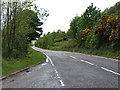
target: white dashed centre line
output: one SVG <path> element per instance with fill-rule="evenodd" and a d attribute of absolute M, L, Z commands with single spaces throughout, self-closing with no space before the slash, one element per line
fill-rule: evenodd
<path fill-rule="evenodd" d="M 112 73 L 120 76 L 120 74 L 116 72 L 106 68 L 102 67 L 100 68 L 104 70 Z"/>
<path fill-rule="evenodd" d="M 85 60 L 83 60 L 81 59 L 80 61 L 88 64 L 94 66 L 101 68 L 101 69 L 106 71 L 109 72 L 114 73 L 112 74 L 120 75 L 120 74 L 116 72 L 106 68 L 102 67 L 99 66 L 92 63 Z M 70 58 L 77 59 L 77 58 L 73 56 L 69 56 L 72 57 Z M 78 59 L 78 61 L 79 61 L 79 60 Z"/>
<path fill-rule="evenodd" d="M 91 65 L 95 65 L 93 63 L 83 60 L 79 60 L 81 61 Z"/>
<path fill-rule="evenodd" d="M 70 56 L 71 58 L 76 59 L 76 57 Z"/>
<path fill-rule="evenodd" d="M 99 65 L 94 65 L 94 64 L 84 60 L 79 60 L 81 61 L 94 66 L 101 68 L 101 69 L 106 71 L 109 72 L 114 73 L 112 74 L 120 75 L 120 74 L 116 72 L 106 68 L 98 66 Z"/>

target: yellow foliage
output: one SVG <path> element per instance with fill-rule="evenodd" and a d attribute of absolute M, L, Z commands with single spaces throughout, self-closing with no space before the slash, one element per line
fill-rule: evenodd
<path fill-rule="evenodd" d="M 119 16 L 116 16 L 116 20 L 120 19 L 119 18 Z"/>
<path fill-rule="evenodd" d="M 96 31 L 99 36 L 99 38 L 103 36 L 104 35 L 104 31 L 105 33 L 108 29 L 109 31 L 110 29 L 111 33 L 109 37 L 109 40 L 112 41 L 114 39 L 118 25 L 118 24 L 120 20 L 120 15 L 118 16 L 104 16 L 102 17 L 102 21 L 103 21 L 105 21 L 100 24 L 101 25 L 95 26 L 94 30 Z M 104 19 L 105 19 L 106 20 L 104 20 Z"/>
<path fill-rule="evenodd" d="M 86 40 L 85 37 L 82 37 L 82 40 Z"/>
<path fill-rule="evenodd" d="M 111 34 L 115 34 L 116 32 L 116 30 L 112 29 Z"/>
<path fill-rule="evenodd" d="M 90 29 L 86 29 L 82 31 L 82 40 L 86 40 L 87 36 L 90 31 Z"/>
<path fill-rule="evenodd" d="M 113 35 L 110 35 L 109 37 L 109 41 L 112 41 L 113 39 Z"/>
<path fill-rule="evenodd" d="M 112 26 L 112 28 L 118 27 L 117 26 L 120 19 L 120 16 L 110 16 L 107 21 L 107 25 L 110 26 Z"/>
<path fill-rule="evenodd" d="M 109 41 L 112 41 L 114 39 L 115 35 L 117 32 L 116 30 L 112 29 L 111 34 L 109 37 Z"/>
<path fill-rule="evenodd" d="M 89 31 L 90 33 L 90 29 L 86 29 L 82 31 L 82 35 L 88 34 Z"/>
<path fill-rule="evenodd" d="M 102 32 L 106 30 L 106 28 L 103 24 L 103 26 L 95 26 L 94 30 L 98 32 Z"/>

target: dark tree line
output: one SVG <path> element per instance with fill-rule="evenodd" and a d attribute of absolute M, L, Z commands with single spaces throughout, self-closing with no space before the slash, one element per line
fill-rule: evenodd
<path fill-rule="evenodd" d="M 28 47 L 32 40 L 36 40 L 34 39 L 39 38 L 43 31 L 42 28 L 37 27 L 40 26 L 44 23 L 41 20 L 49 15 L 47 10 L 42 9 L 42 12 L 39 11 L 36 6 L 32 4 L 32 0 L 31 2 L 22 2 L 18 0 L 17 2 L 10 1 L 6 2 L 2 2 L 2 17 L 3 21 L 2 32 L 2 52 L 3 50 L 2 56 L 5 58 L 10 58 L 8 59 L 15 58 L 19 58 L 23 57 L 27 54 L 28 50 L 27 52 Z M 30 9 L 32 8 L 36 9 L 34 10 Z M 39 16 L 42 14 L 44 16 Z M 35 32 L 37 31 L 41 33 L 39 33 Z"/>

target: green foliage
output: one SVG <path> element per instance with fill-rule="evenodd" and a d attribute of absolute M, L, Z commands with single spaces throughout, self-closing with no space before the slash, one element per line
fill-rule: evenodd
<path fill-rule="evenodd" d="M 88 6 L 86 10 L 81 17 L 77 16 L 74 18 L 70 24 L 70 29 L 68 31 L 69 38 L 71 35 L 71 38 L 75 38 L 79 44 L 80 46 L 84 46 L 84 41 L 82 41 L 87 39 L 87 35 L 89 34 L 85 33 L 87 34 L 81 34 L 88 29 L 92 30 L 94 27 L 94 25 L 98 24 L 99 19 L 101 15 L 100 10 L 93 6 L 93 5 L 92 3 L 89 7 Z"/>
<path fill-rule="evenodd" d="M 82 30 L 79 30 L 76 34 L 76 39 L 79 45 L 82 46 L 83 41 L 82 38 Z"/>
<path fill-rule="evenodd" d="M 83 26 L 80 26 L 85 28 L 83 29 L 90 28 L 88 29 L 93 29 L 94 25 L 96 25 L 96 24 L 98 21 L 100 17 L 100 10 L 93 6 L 93 2 L 89 7 L 87 7 L 86 11 L 83 13 L 82 18 L 82 22 Z"/>
<path fill-rule="evenodd" d="M 112 45 L 113 50 L 118 51 L 120 50 L 120 42 L 119 44 L 120 40 L 120 31 L 118 31 L 118 32 L 115 36 L 115 38 L 112 42 L 111 47 Z M 120 54 L 119 53 L 119 55 L 120 55 Z"/>
<path fill-rule="evenodd" d="M 70 24 L 70 28 L 68 32 L 68 36 L 70 36 L 72 38 L 76 38 L 76 34 L 78 30 L 78 22 L 80 18 L 81 17 L 76 16 L 71 22 Z"/>
<path fill-rule="evenodd" d="M 48 46 L 53 44 L 54 40 L 54 36 L 52 34 L 48 34 L 46 35 L 42 38 L 39 38 L 37 42 L 35 44 L 39 47 L 43 48 L 47 48 Z"/>
<path fill-rule="evenodd" d="M 91 4 L 85 11 L 81 16 L 77 16 L 73 18 L 70 24 L 70 28 L 66 34 L 67 40 L 64 41 L 64 35 L 62 36 L 57 33 L 53 35 L 54 40 L 53 40 L 52 44 L 49 44 L 49 43 L 51 36 L 45 35 L 44 37 L 39 39 L 36 43 L 37 43 L 37 46 L 41 47 L 42 45 L 44 46 L 46 45 L 42 44 L 40 46 L 40 43 L 47 41 L 48 43 L 46 47 L 44 47 L 48 49 L 59 50 L 63 50 L 74 51 L 91 53 L 99 55 L 111 55 L 118 56 L 120 55 L 119 51 L 120 51 L 120 14 L 120 2 L 117 2 L 115 5 L 109 8 L 102 12 L 100 12 L 100 9 L 98 9 Z M 48 41 L 43 38 L 47 37 L 48 36 Z M 114 50 L 115 54 L 113 52 Z M 71 42 L 72 40 L 72 44 Z M 59 37 L 56 37 L 57 36 Z"/>
<path fill-rule="evenodd" d="M 89 35 L 85 42 L 85 46 L 84 47 L 91 49 L 95 49 L 97 44 L 98 43 L 95 35 L 93 34 L 94 35 Z"/>
<path fill-rule="evenodd" d="M 54 43 L 53 45 L 48 47 L 48 49 L 57 50 L 68 50 L 76 47 L 77 45 L 77 44 L 76 40 L 70 40 L 66 41 L 63 41 Z"/>
<path fill-rule="evenodd" d="M 20 58 L 25 57 L 28 51 L 28 47 L 32 40 L 36 40 L 35 39 L 40 37 L 41 34 L 42 36 L 42 28 L 37 27 L 40 26 L 43 24 L 41 21 L 42 18 L 46 16 L 46 17 L 48 16 L 48 12 L 46 10 L 42 10 L 45 12 L 42 12 L 42 13 L 37 10 L 37 7 L 36 10 L 32 10 L 30 9 L 32 5 L 32 2 L 24 2 L 18 1 L 20 2 L 14 2 L 10 1 L 8 2 L 7 2 L 3 5 L 8 8 L 5 8 L 5 9 L 7 13 L 7 14 L 3 16 L 7 17 L 4 19 L 4 24 L 2 32 L 2 49 L 3 53 L 2 54 L 4 58 L 10 58 L 8 59 L 16 58 Z M 40 16 L 41 15 L 43 16 Z M 37 33 L 38 32 L 40 33 Z"/>
<path fill-rule="evenodd" d="M 104 10 L 103 13 L 113 16 L 119 15 L 120 13 L 120 1 L 118 1 L 115 5 L 111 7 Z"/>
<path fill-rule="evenodd" d="M 40 37 L 35 44 L 37 46 L 42 48 L 46 48 L 45 49 L 50 47 L 51 46 L 56 42 L 65 41 L 67 41 L 67 37 L 65 32 L 63 32 L 60 30 L 56 31 L 58 32 L 48 33 L 48 34 L 43 36 L 42 38 Z"/>

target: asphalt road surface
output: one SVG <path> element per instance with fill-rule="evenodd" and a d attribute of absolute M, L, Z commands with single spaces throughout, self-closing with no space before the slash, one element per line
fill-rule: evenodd
<path fill-rule="evenodd" d="M 119 80 L 120 74 L 118 68 L 120 60 L 108 58 L 97 56 L 84 54 L 78 53 L 69 52 L 63 51 L 58 51 L 46 50 L 38 48 L 33 46 L 32 48 L 45 54 L 47 57 L 46 63 L 41 64 L 37 65 L 34 67 L 22 72 L 18 73 L 3 80 L 2 84 L 3 86 L 3 88 L 116 88 L 120 87 Z"/>

